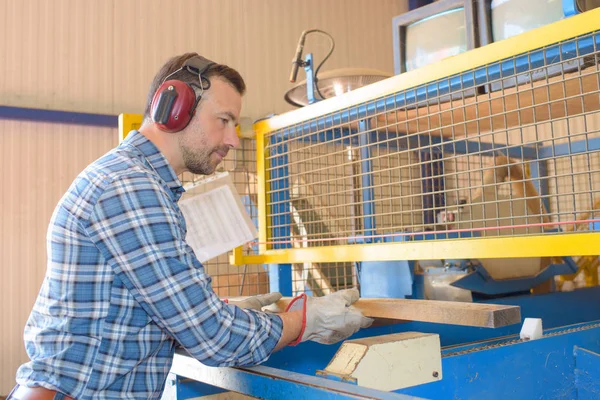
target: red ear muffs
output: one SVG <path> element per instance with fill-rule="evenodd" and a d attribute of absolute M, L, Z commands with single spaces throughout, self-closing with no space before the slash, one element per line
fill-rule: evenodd
<path fill-rule="evenodd" d="M 153 98 L 151 106 L 151 115 L 153 120 L 161 130 L 168 132 L 177 132 L 183 130 L 189 123 L 194 114 L 198 99 L 193 88 L 189 85 L 182 81 L 176 80 L 167 80 L 160 85 Z"/>

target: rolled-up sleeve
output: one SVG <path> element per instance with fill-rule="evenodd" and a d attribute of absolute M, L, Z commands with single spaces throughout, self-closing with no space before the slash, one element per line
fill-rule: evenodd
<path fill-rule="evenodd" d="M 98 248 L 114 272 L 153 321 L 187 350 L 194 357 L 209 366 L 235 366 L 254 365 L 265 361 L 273 351 L 282 334 L 282 320 L 278 316 L 250 310 L 245 310 L 223 303 L 211 288 L 211 280 L 185 240 L 185 228 L 181 220 L 182 216 L 173 198 L 155 179 L 145 173 L 132 173 L 106 184 L 85 227 L 90 239 Z"/>

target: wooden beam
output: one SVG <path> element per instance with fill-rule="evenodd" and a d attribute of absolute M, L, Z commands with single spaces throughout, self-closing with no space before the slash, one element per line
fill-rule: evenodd
<path fill-rule="evenodd" d="M 521 322 L 520 307 L 503 305 L 476 303 L 403 299 L 382 299 L 371 298 L 367 299 L 360 299 L 353 305 L 366 316 L 377 319 L 382 318 L 386 319 L 416 321 L 468 326 L 491 328 L 496 328 L 519 323 Z M 277 304 L 277 311 L 283 311 L 292 299 L 288 297 L 280 300 Z"/>

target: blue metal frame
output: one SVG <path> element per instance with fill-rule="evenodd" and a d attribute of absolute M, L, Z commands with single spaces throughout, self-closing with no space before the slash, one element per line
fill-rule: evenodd
<path fill-rule="evenodd" d="M 291 237 L 291 223 L 289 170 L 288 163 L 288 145 L 279 141 L 277 136 L 273 136 L 270 140 L 269 152 L 271 165 L 270 176 L 270 188 L 273 192 L 271 195 L 272 204 L 270 207 L 271 217 L 272 237 L 280 241 L 280 238 Z M 291 264 L 268 264 L 269 274 L 270 290 L 279 292 L 285 296 L 292 296 L 292 268 Z M 290 243 L 274 243 L 273 249 L 279 249 L 292 247 Z"/>
<path fill-rule="evenodd" d="M 372 173 L 371 148 L 369 131 L 371 127 L 370 121 L 362 119 L 359 123 L 359 150 L 361 162 L 361 177 L 363 213 L 363 224 L 364 234 L 367 238 L 374 235 L 376 227 L 374 199 L 374 193 Z"/>
<path fill-rule="evenodd" d="M 536 286 L 541 284 L 557 275 L 571 274 L 578 271 L 578 267 L 571 257 L 563 257 L 564 263 L 558 264 L 551 264 L 534 276 L 525 278 L 498 280 L 493 279 L 484 267 L 480 265 L 475 267 L 474 271 L 459 279 L 453 282 L 452 286 L 461 288 L 475 292 L 490 295 L 495 295 L 513 293 L 523 291 L 527 291 Z"/>
<path fill-rule="evenodd" d="M 271 292 L 278 292 L 285 296 L 293 296 L 292 283 L 292 268 L 291 264 L 268 264 L 267 267 L 269 274 L 269 286 Z"/>
<path fill-rule="evenodd" d="M 180 377 L 195 379 L 201 379 L 204 383 L 255 397 L 267 399 L 292 399 L 296 400 L 333 399 L 356 399 L 419 400 L 411 395 L 405 395 L 365 388 L 347 383 L 334 381 L 329 379 L 263 366 L 248 368 L 216 368 L 206 366 L 188 356 L 183 352 L 175 355 L 172 371 Z M 204 395 L 204 393 L 196 391 L 177 391 L 183 395 L 177 399 L 183 399 L 185 394 L 192 396 Z"/>
<path fill-rule="evenodd" d="M 600 150 L 600 138 L 590 138 L 577 141 L 570 141 L 566 143 L 558 144 L 551 144 L 546 146 L 540 147 L 538 158 L 540 160 L 564 156 L 566 156 L 583 153 L 590 151 L 596 151 Z"/>
<path fill-rule="evenodd" d="M 398 139 L 401 146 L 404 140 L 410 149 L 413 140 L 432 147 L 430 152 L 421 152 L 421 171 L 423 194 L 424 222 L 430 224 L 435 224 L 435 210 L 444 206 L 445 202 L 443 195 L 443 178 L 434 178 L 443 174 L 443 161 L 429 161 L 430 154 L 441 156 L 440 151 L 453 152 L 464 154 L 481 151 L 484 146 L 480 143 L 464 140 L 445 144 L 441 138 L 430 138 L 422 134 L 420 138 Z M 592 138 L 560 144 L 552 144 L 538 148 L 531 146 L 516 146 L 510 147 L 490 144 L 489 152 L 481 154 L 493 156 L 499 152 L 513 156 L 518 156 L 529 161 L 531 177 L 542 198 L 546 210 L 550 212 L 546 159 L 593 151 L 600 150 L 600 138 Z M 351 238 L 348 243 L 376 243 L 385 241 L 385 237 L 377 237 L 375 217 L 374 192 L 372 186 L 371 146 L 377 145 L 378 134 L 372 131 L 368 120 L 360 120 L 359 125 L 359 138 L 361 165 L 364 226 L 364 235 Z M 526 278 L 498 281 L 492 279 L 484 268 L 480 267 L 474 272 L 455 282 L 455 286 L 485 294 L 506 294 L 530 289 L 556 275 L 573 273 L 577 270 L 568 264 L 551 265 L 535 276 Z M 283 290 L 287 293 L 291 293 L 291 266 L 270 266 L 271 290 Z M 390 269 L 378 263 L 368 263 L 361 266 L 361 279 L 365 276 L 370 283 L 372 275 Z M 451 234 L 430 235 L 424 234 L 408 238 L 394 237 L 393 241 L 445 239 L 452 238 Z M 456 237 L 472 237 L 471 233 L 465 232 Z M 278 138 L 283 141 L 283 135 L 274 135 L 271 140 Z M 400 289 L 392 293 L 406 293 Z M 345 133 L 339 131 L 341 139 Z M 280 144 L 286 150 L 288 145 Z M 283 174 L 289 173 L 285 167 Z M 286 157 L 279 162 L 288 161 Z M 374 269 L 368 271 L 362 267 Z M 412 279 L 404 283 L 413 283 Z M 401 263 L 407 261 L 397 260 Z M 286 286 L 281 284 L 286 281 Z M 430 193 L 436 193 L 437 197 Z"/>
<path fill-rule="evenodd" d="M 306 54 L 304 69 L 305 69 L 306 79 L 307 99 L 309 104 L 312 104 L 319 100 L 315 95 L 315 80 L 313 68 L 313 57 L 312 53 Z"/>
<path fill-rule="evenodd" d="M 205 383 L 186 378 L 176 375 L 174 384 L 176 385 L 176 395 L 178 400 L 183 399 L 188 399 L 205 396 L 213 395 L 222 393 L 228 391 L 222 388 Z M 172 384 L 171 382 L 167 382 L 167 384 Z"/>
<path fill-rule="evenodd" d="M 499 153 L 515 158 L 531 160 L 538 158 L 538 149 L 534 146 L 512 145 L 497 142 L 493 143 L 481 142 L 465 139 L 452 139 L 421 134 L 408 136 L 391 132 L 380 132 L 374 129 L 369 132 L 369 138 L 371 146 L 383 146 L 390 149 L 409 150 L 424 149 L 428 147 L 433 151 L 445 153 L 464 154 L 475 154 L 483 156 L 495 156 Z M 320 132 L 309 135 L 299 127 L 291 127 L 275 135 L 281 140 L 289 140 L 298 135 L 300 140 L 309 143 L 324 142 L 341 144 L 347 146 L 356 146 L 360 144 L 360 140 L 355 133 L 349 129 L 339 127 L 328 129 L 314 123 L 310 126 L 313 132 Z"/>
<path fill-rule="evenodd" d="M 364 261 L 360 263 L 360 267 L 359 274 L 362 298 L 405 298 L 414 296 L 414 261 L 407 261 L 400 260 L 396 261 Z"/>
<path fill-rule="evenodd" d="M 537 158 L 537 150 L 534 146 L 512 145 L 501 143 L 490 143 L 474 141 L 466 139 L 455 140 L 441 137 L 428 137 L 424 135 L 419 135 L 419 139 L 415 139 L 422 149 L 423 146 L 429 146 L 442 153 L 467 154 L 473 154 L 492 157 L 496 156 L 500 153 L 512 158 L 516 158 L 530 160 Z M 411 148 L 417 148 L 417 144 Z"/>

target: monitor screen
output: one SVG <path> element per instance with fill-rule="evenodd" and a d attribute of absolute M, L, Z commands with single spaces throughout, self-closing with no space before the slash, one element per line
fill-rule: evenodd
<path fill-rule="evenodd" d="M 600 0 L 576 0 L 577 7 L 579 11 L 583 12 L 596 8 L 600 7 Z"/>
<path fill-rule="evenodd" d="M 409 71 L 458 54 L 467 50 L 465 23 L 465 13 L 463 7 L 443 12 L 406 26 L 405 49 L 406 70 Z"/>
<path fill-rule="evenodd" d="M 559 20 L 563 18 L 563 9 L 562 0 L 492 0 L 490 6 L 491 12 L 492 37 L 494 42 L 505 39 L 548 24 Z"/>

